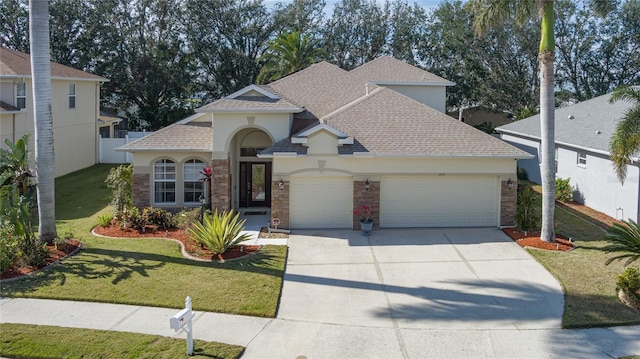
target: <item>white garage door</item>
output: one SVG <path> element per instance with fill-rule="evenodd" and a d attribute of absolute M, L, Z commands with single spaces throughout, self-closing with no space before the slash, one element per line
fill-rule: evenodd
<path fill-rule="evenodd" d="M 353 206 L 352 202 L 353 194 L 353 183 L 351 177 L 292 177 L 290 187 L 290 228 L 352 228 Z"/>
<path fill-rule="evenodd" d="M 454 227 L 497 226 L 498 218 L 498 198 L 499 182 L 497 177 L 479 176 L 422 176 L 418 177 L 384 177 L 381 181 L 381 190 L 380 227 Z"/>

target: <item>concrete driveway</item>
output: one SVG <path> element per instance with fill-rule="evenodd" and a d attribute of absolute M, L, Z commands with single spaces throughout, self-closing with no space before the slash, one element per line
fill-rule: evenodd
<path fill-rule="evenodd" d="M 356 231 L 344 230 L 298 231 L 288 239 L 290 248 L 278 318 L 248 346 L 244 358 L 349 357 L 373 358 L 470 357 L 516 357 L 539 356 L 537 342 L 547 346 L 554 340 L 547 340 L 545 330 L 560 329 L 564 301 L 561 286 L 548 272 L 521 248 L 497 229 L 477 228 L 473 229 L 414 229 L 376 230 L 369 239 Z M 513 349 L 514 336 L 527 336 L 534 347 Z M 578 351 L 581 344 L 574 338 L 561 338 L 564 346 L 575 344 Z"/>

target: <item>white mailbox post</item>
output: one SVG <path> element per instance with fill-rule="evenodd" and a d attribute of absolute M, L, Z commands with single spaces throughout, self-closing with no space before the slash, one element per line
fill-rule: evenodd
<path fill-rule="evenodd" d="M 196 316 L 192 311 L 191 297 L 187 295 L 185 302 L 185 308 L 171 318 L 170 319 L 170 328 L 175 330 L 176 332 L 186 326 L 185 331 L 187 334 L 187 355 L 193 355 L 193 340 L 192 319 Z"/>

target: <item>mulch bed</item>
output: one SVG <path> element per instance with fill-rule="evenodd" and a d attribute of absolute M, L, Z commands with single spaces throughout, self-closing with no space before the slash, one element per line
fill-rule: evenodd
<path fill-rule="evenodd" d="M 504 232 L 517 243 L 524 248 L 532 248 L 555 251 L 566 251 L 574 249 L 575 247 L 568 238 L 556 234 L 556 242 L 546 242 L 541 240 L 540 236 L 540 232 L 526 232 L 519 232 L 512 228 L 504 228 L 503 231 Z"/>
<path fill-rule="evenodd" d="M 81 242 L 73 239 L 69 239 L 65 243 L 57 244 L 47 245 L 47 249 L 49 253 L 49 256 L 41 266 L 19 266 L 15 264 L 10 267 L 0 275 L 0 280 L 15 278 L 30 274 L 55 263 L 78 251 L 81 247 Z"/>
<path fill-rule="evenodd" d="M 239 245 L 231 248 L 226 252 L 222 254 L 214 255 L 205 247 L 191 238 L 185 229 L 177 229 L 159 230 L 152 226 L 146 226 L 144 231 L 131 229 L 120 229 L 117 224 L 113 224 L 107 227 L 96 226 L 92 232 L 102 236 L 120 238 L 167 238 L 179 241 L 184 247 L 185 252 L 190 256 L 200 260 L 224 261 L 243 257 L 256 252 L 262 247 L 259 245 Z"/>

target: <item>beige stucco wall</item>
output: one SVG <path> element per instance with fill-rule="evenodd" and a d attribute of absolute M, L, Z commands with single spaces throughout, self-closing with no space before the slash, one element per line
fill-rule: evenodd
<path fill-rule="evenodd" d="M 446 86 L 435 86 L 413 85 L 385 85 L 384 86 L 411 98 L 443 113 L 446 111 Z"/>
<path fill-rule="evenodd" d="M 307 155 L 338 155 L 338 139 L 327 131 L 326 130 L 322 130 L 308 137 L 306 146 L 308 146 Z"/>
<path fill-rule="evenodd" d="M 94 81 L 80 81 L 52 79 L 52 112 L 54 132 L 55 172 L 56 177 L 96 164 L 97 139 L 96 134 L 96 122 L 99 110 L 99 84 Z M 23 79 L 26 83 L 27 101 L 26 111 L 15 114 L 15 129 L 7 124 L 13 122 L 10 115 L 2 115 L 1 143 L 5 138 L 18 139 L 28 133 L 32 135 L 29 145 L 31 152 L 31 162 L 34 166 L 34 136 L 33 99 L 31 83 L 31 79 Z M 69 109 L 68 102 L 68 86 L 72 83 L 76 83 L 76 109 Z M 2 99 L 5 100 L 4 90 L 10 82 L 12 87 L 16 86 L 14 82 L 3 81 L 2 87 L 3 91 Z M 15 104 L 14 91 L 6 103 Z"/>
<path fill-rule="evenodd" d="M 235 134 L 242 129 L 251 128 L 259 129 L 267 133 L 274 143 L 288 137 L 290 129 L 292 118 L 291 114 L 267 113 L 260 114 L 250 113 L 218 113 L 212 114 L 213 128 L 213 147 L 214 157 L 219 158 L 226 157 L 228 153 L 232 151 L 233 147 L 232 143 Z"/>

